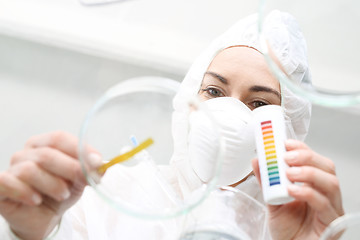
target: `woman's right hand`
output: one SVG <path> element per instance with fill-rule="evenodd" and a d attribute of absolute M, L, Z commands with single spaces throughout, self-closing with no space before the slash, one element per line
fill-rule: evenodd
<path fill-rule="evenodd" d="M 64 212 L 78 201 L 87 183 L 78 160 L 77 148 L 78 142 L 77 138 L 70 134 L 62 132 L 53 132 L 31 137 L 27 142 L 24 149 L 14 154 L 11 160 L 10 166 L 8 170 L 0 173 L 0 214 L 6 219 L 14 233 L 22 239 L 41 239 L 47 236 L 59 222 Z M 94 166 L 101 164 L 101 157 L 94 151 L 89 150 L 89 157 Z"/>

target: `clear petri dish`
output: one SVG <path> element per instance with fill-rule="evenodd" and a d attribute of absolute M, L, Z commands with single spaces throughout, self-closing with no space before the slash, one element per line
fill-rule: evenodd
<path fill-rule="evenodd" d="M 121 212 L 137 217 L 147 219 L 164 219 L 178 216 L 187 212 L 202 202 L 216 183 L 221 163 L 222 146 L 217 130 L 217 126 L 201 101 L 194 96 L 186 100 L 187 106 L 184 110 L 185 121 L 187 115 L 194 112 L 199 113 L 208 124 L 212 124 L 214 131 L 212 136 L 216 146 L 214 153 L 215 165 L 207 180 L 194 188 L 195 194 L 186 195 L 179 187 L 176 169 L 169 164 L 174 152 L 174 143 L 172 131 L 172 125 L 173 109 L 172 100 L 179 87 L 179 83 L 174 80 L 158 77 L 142 77 L 124 81 L 112 87 L 99 99 L 88 113 L 82 126 L 80 135 L 79 154 L 84 173 L 90 186 L 110 205 Z M 90 157 L 90 151 L 97 151 L 102 157 L 103 163 L 95 166 Z"/>
<path fill-rule="evenodd" d="M 356 213 L 352 213 L 346 214 L 336 219 L 327 227 L 323 233 L 320 238 L 320 240 L 337 240 L 341 239 L 348 240 L 352 240 L 359 239 L 360 237 L 360 212 L 354 212 Z"/>
<path fill-rule="evenodd" d="M 265 239 L 267 223 L 267 210 L 264 205 L 245 193 L 237 189 L 230 187 L 223 187 L 218 189 L 213 190 L 207 199 L 202 204 L 187 215 L 184 224 L 183 231 L 179 239 L 182 240 L 259 240 Z"/>
<path fill-rule="evenodd" d="M 360 76 L 360 69 L 357 65 L 357 58 L 360 53 L 360 49 L 359 44 L 360 36 L 356 30 L 356 23 L 360 21 L 360 15 L 357 10 L 360 6 L 360 2 L 352 0 L 335 0 L 329 1 L 321 0 L 316 2 L 308 0 L 303 1 L 297 0 L 293 1 L 279 0 L 260 0 L 259 16 L 259 28 L 261 45 L 261 49 L 272 71 L 278 80 L 294 92 L 316 104 L 331 107 L 343 107 L 352 106 L 360 104 L 360 81 L 357 80 Z M 293 57 L 303 59 L 303 55 L 307 56 L 308 61 L 311 71 L 304 73 L 312 76 L 312 83 L 299 84 L 296 78 L 288 76 L 285 72 L 296 71 L 302 66 L 296 66 L 286 61 L 286 56 L 278 56 L 276 53 L 279 48 L 286 48 Z M 301 31 L 294 30 L 291 35 L 283 35 L 283 39 L 274 38 L 274 30 L 281 34 L 281 27 L 274 29 L 269 28 L 267 22 L 267 18 L 273 10 L 278 10 L 282 12 L 286 12 L 296 19 L 296 22 L 287 16 L 287 25 L 294 29 L 293 26 L 297 25 Z M 307 44 L 307 53 L 305 53 L 299 48 L 283 45 L 285 39 L 290 39 L 296 42 L 301 42 L 302 35 L 305 39 Z"/>

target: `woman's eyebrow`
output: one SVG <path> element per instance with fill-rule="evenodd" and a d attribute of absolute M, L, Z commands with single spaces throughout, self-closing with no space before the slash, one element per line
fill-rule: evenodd
<path fill-rule="evenodd" d="M 274 94 L 280 98 L 281 100 L 281 95 L 278 91 L 271 88 L 265 86 L 255 85 L 251 87 L 250 86 L 249 91 L 256 92 L 266 92 Z"/>
<path fill-rule="evenodd" d="M 228 80 L 222 76 L 214 72 L 208 71 L 204 73 L 206 74 L 204 75 L 208 74 L 216 78 L 222 82 L 222 83 L 227 84 L 228 84 Z"/>

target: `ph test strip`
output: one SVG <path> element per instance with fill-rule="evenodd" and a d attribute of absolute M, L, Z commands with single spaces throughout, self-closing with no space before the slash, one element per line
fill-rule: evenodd
<path fill-rule="evenodd" d="M 271 186 L 275 185 L 280 184 L 280 179 L 278 163 L 277 158 L 275 142 L 272 123 L 271 120 L 267 120 L 269 121 L 265 121 L 261 122 L 261 128 L 263 139 L 264 148 L 265 152 L 265 156 L 268 173 L 269 185 Z"/>
<path fill-rule="evenodd" d="M 291 183 L 286 176 L 286 169 L 289 167 L 284 160 L 284 155 L 286 151 L 285 147 L 286 133 L 284 114 L 281 106 L 273 105 L 268 105 L 266 106 L 260 107 L 253 110 L 253 117 L 254 131 L 256 143 L 256 148 L 258 159 L 263 196 L 266 203 L 274 205 L 283 204 L 295 200 L 288 194 L 287 187 Z"/>

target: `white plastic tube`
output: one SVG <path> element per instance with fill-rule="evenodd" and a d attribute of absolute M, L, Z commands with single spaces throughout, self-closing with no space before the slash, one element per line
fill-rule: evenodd
<path fill-rule="evenodd" d="M 288 166 L 284 161 L 283 157 L 286 150 L 284 142 L 286 139 L 286 132 L 283 111 L 280 106 L 273 105 L 269 105 L 258 108 L 253 111 L 255 135 L 260 174 L 264 199 L 267 204 L 276 205 L 284 204 L 293 200 L 293 198 L 288 195 L 287 186 L 292 183 L 287 178 L 285 172 Z"/>

